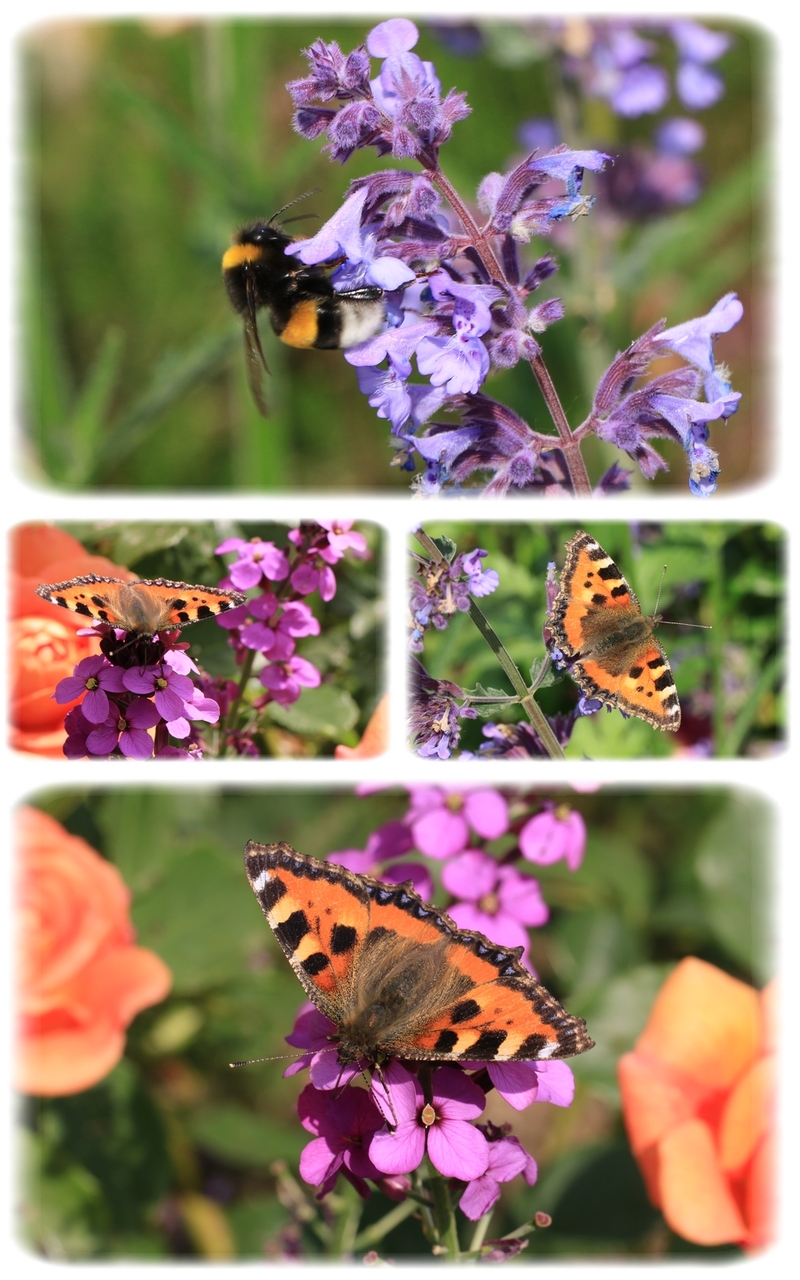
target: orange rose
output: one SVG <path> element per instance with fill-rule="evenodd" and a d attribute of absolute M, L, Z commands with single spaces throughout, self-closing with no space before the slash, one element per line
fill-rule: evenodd
<path fill-rule="evenodd" d="M 36 809 L 23 808 L 18 815 L 19 920 L 18 1004 L 21 1026 L 17 1057 L 16 1083 L 21 1092 L 51 1096 L 71 1094 L 87 1089 L 105 1077 L 123 1055 L 126 1027 L 140 1010 L 164 999 L 171 987 L 171 972 L 154 952 L 134 945 L 134 933 L 129 918 L 130 895 L 117 870 L 80 838 L 69 835 L 57 821 Z"/>
<path fill-rule="evenodd" d="M 336 745 L 334 753 L 336 759 L 363 759 L 372 758 L 382 754 L 389 748 L 389 697 L 387 693 L 379 701 L 366 727 L 362 738 L 356 747 L 352 748 L 342 744 Z"/>
<path fill-rule="evenodd" d="M 631 1148 L 639 1163 L 651 1199 L 673 1231 L 693 1243 L 709 1246 L 735 1242 L 751 1249 L 769 1244 L 774 1237 L 774 1135 L 775 1057 L 770 1028 L 773 987 L 761 993 L 697 958 L 688 958 L 679 963 L 658 994 L 645 1029 L 632 1052 L 622 1056 L 618 1068 L 624 1117 Z"/>
<path fill-rule="evenodd" d="M 36 586 L 45 582 L 59 582 L 90 573 L 129 580 L 136 575 L 101 556 L 90 555 L 80 543 L 68 533 L 47 524 L 25 524 L 11 530 L 11 620 L 10 631 L 11 674 L 11 745 L 18 751 L 63 758 L 62 745 L 65 740 L 64 717 L 77 702 L 58 705 L 52 697 L 56 682 L 71 674 L 78 661 L 100 651 L 96 639 L 76 635 L 86 620 L 54 606 L 36 595 Z"/>

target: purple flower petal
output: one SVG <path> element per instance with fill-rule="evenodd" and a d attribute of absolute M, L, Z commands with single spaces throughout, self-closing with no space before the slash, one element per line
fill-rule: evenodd
<path fill-rule="evenodd" d="M 489 1155 L 489 1145 L 480 1130 L 463 1120 L 454 1119 L 433 1124 L 428 1131 L 427 1147 L 431 1162 L 443 1176 L 464 1179 L 477 1178 L 486 1171 Z"/>

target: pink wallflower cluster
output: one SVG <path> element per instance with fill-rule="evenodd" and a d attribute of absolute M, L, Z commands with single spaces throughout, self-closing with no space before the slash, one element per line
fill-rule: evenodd
<path fill-rule="evenodd" d="M 200 758 L 203 747 L 197 733 L 198 721 L 216 725 L 220 714 L 219 703 L 191 678 L 200 671 L 185 651 L 189 645 L 178 642 L 180 633 L 175 631 L 134 644 L 126 643 L 125 633 L 102 623 L 79 634 L 100 635 L 104 652 L 80 660 L 71 676 L 59 681 L 52 697 L 62 705 L 82 696 L 82 701 L 65 716 L 67 735 L 63 750 L 67 758 L 105 758 L 113 756 L 139 760 L 157 757 Z"/>
<path fill-rule="evenodd" d="M 319 1188 L 320 1198 L 332 1190 L 340 1172 L 365 1197 L 370 1194 L 368 1180 L 398 1200 L 411 1185 L 410 1177 L 426 1157 L 439 1175 L 466 1183 L 458 1204 L 466 1216 L 475 1221 L 488 1212 L 499 1198 L 501 1185 L 520 1174 L 532 1186 L 538 1175 L 536 1162 L 507 1127 L 477 1122 L 485 1110 L 487 1093 L 493 1088 L 519 1112 L 536 1101 L 568 1107 L 574 1095 L 574 1077 L 564 1061 L 434 1063 L 427 1094 L 418 1077 L 419 1062 L 392 1059 L 373 1074 L 369 1090 L 352 1086 L 368 1073 L 368 1062 L 341 1065 L 331 1047 L 337 1028 L 309 1002 L 302 1006 L 287 1042 L 303 1052 L 284 1072 L 287 1077 L 308 1069 L 310 1080 L 297 1103 L 302 1124 L 313 1137 L 301 1156 L 300 1172 L 305 1181 Z M 424 899 L 434 895 L 432 871 L 421 861 L 405 859 L 407 854 L 420 854 L 439 863 L 442 883 L 453 898 L 447 912 L 463 928 L 484 933 L 492 942 L 523 948 L 523 963 L 527 964 L 528 928 L 543 925 L 550 915 L 537 880 L 526 871 L 525 864 L 548 865 L 562 858 L 573 872 L 582 864 L 587 832 L 580 813 L 535 797 L 506 795 L 492 788 L 473 789 L 418 786 L 409 788 L 410 806 L 402 819 L 388 822 L 371 834 L 364 848 L 332 852 L 330 860 L 360 874 L 373 873 L 392 884 L 410 881 Z M 507 849 L 501 858 L 487 847 L 500 839 Z"/>
<path fill-rule="evenodd" d="M 287 536 L 295 548 L 293 556 L 269 542 L 229 538 L 217 547 L 217 554 L 237 553 L 220 585 L 245 590 L 258 587 L 261 593 L 248 600 L 246 604 L 217 617 L 217 623 L 226 629 L 238 664 L 260 662 L 257 677 L 265 691 L 252 705 L 260 711 L 272 700 L 286 707 L 298 700 L 303 688 L 315 688 L 321 683 L 321 674 L 315 665 L 295 652 L 298 639 L 320 633 L 320 624 L 304 598 L 317 591 L 324 602 L 332 599 L 336 592 L 336 579 L 333 567 L 348 551 L 364 559 L 370 555 L 363 535 L 352 529 L 352 522 L 320 522 L 290 530 Z M 245 744 L 240 742 L 237 749 L 246 754 Z"/>

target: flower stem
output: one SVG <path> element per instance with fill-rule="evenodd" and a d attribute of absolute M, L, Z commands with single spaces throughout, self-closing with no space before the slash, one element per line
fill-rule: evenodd
<path fill-rule="evenodd" d="M 471 1253 L 479 1251 L 485 1238 L 492 1216 L 493 1210 L 489 1210 L 477 1223 L 472 1238 L 467 1250 Z"/>
<path fill-rule="evenodd" d="M 469 616 L 496 657 L 511 683 L 529 719 L 549 756 L 555 759 L 565 759 L 564 753 L 541 709 L 536 702 L 521 673 L 489 622 L 475 602 L 470 599 Z M 416 529 L 414 535 L 437 564 L 443 562 L 445 558 L 433 540 L 421 529 Z"/>
<path fill-rule="evenodd" d="M 502 268 L 488 239 L 477 225 L 457 192 L 439 167 L 428 171 L 432 183 L 440 190 L 456 213 L 484 263 L 490 276 L 510 288 Z"/>
<path fill-rule="evenodd" d="M 447 1182 L 438 1172 L 432 1171 L 429 1184 L 434 1204 L 434 1214 L 439 1244 L 446 1250 L 445 1259 L 451 1263 L 458 1263 L 460 1248 L 454 1211 Z"/>
<path fill-rule="evenodd" d="M 356 1236 L 353 1245 L 354 1250 L 367 1249 L 382 1242 L 386 1235 L 412 1214 L 418 1211 L 418 1206 L 415 1199 L 409 1198 L 395 1207 L 376 1222 L 368 1226 Z"/>
<path fill-rule="evenodd" d="M 226 725 L 223 727 L 219 753 L 219 758 L 226 754 L 226 745 L 225 738 L 226 732 L 232 732 L 235 726 L 247 683 L 250 677 L 255 657 L 255 650 L 248 650 L 243 665 L 236 697 L 229 709 Z"/>
<path fill-rule="evenodd" d="M 574 437 L 554 384 L 541 355 L 531 358 L 530 364 L 546 403 L 549 412 L 558 432 L 559 439 L 576 496 L 592 496 L 592 489 L 580 449 L 580 444 Z"/>

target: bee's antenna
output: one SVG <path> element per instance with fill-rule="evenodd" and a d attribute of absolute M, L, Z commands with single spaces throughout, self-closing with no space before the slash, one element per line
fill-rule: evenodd
<path fill-rule="evenodd" d="M 303 200 L 319 192 L 321 188 L 314 188 L 299 196 L 285 205 L 270 217 L 269 222 L 273 223 L 285 212 L 292 207 Z"/>

